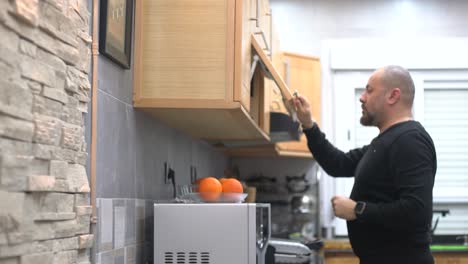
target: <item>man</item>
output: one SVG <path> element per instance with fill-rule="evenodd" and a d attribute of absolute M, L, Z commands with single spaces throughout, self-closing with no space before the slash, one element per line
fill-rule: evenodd
<path fill-rule="evenodd" d="M 335 177 L 356 177 L 350 197 L 335 196 L 332 200 L 334 212 L 337 217 L 347 220 L 348 234 L 354 252 L 360 259 L 360 264 L 377 264 L 392 263 L 425 264 L 434 263 L 429 247 L 431 240 L 430 230 L 432 218 L 432 192 L 437 165 L 435 148 L 432 140 L 421 124 L 412 119 L 412 107 L 414 96 L 414 84 L 408 70 L 398 66 L 388 66 L 377 70 L 370 76 L 365 90 L 360 99 L 362 110 L 361 124 L 365 126 L 376 126 L 380 131 L 379 135 L 364 147 L 351 150 L 345 153 L 334 147 L 326 138 L 312 119 L 309 103 L 301 96 L 292 99 L 308 142 L 308 146 L 317 161 L 328 174 Z"/>

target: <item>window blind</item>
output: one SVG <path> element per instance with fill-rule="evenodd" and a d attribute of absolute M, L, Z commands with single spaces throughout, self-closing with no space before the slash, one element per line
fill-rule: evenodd
<path fill-rule="evenodd" d="M 446 89 L 440 88 L 430 89 L 425 87 L 424 94 L 424 125 L 426 129 L 430 134 L 434 142 L 436 149 L 438 161 L 438 169 L 435 181 L 434 196 L 440 199 L 448 199 L 453 198 L 454 202 L 458 198 L 462 198 L 468 196 L 468 89 Z"/>
<path fill-rule="evenodd" d="M 468 198 L 468 81 L 424 81 L 424 125 L 426 129 L 430 134 L 434 142 L 436 148 L 438 163 L 438 168 L 435 181 L 434 190 L 434 208 L 443 209 L 450 209 L 451 213 L 445 217 L 440 219 L 439 224 L 434 234 L 439 234 L 448 235 L 468 233 L 468 205 L 466 202 Z"/>

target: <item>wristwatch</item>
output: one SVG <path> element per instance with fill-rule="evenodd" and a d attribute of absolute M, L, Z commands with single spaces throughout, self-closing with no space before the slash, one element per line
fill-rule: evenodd
<path fill-rule="evenodd" d="M 361 201 L 358 201 L 356 204 L 355 209 L 354 207 L 354 211 L 356 215 L 357 216 L 362 215 L 366 207 L 366 203 Z"/>

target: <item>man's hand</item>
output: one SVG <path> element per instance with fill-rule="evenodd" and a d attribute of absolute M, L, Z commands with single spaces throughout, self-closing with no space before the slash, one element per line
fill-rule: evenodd
<path fill-rule="evenodd" d="M 357 218 L 354 209 L 356 205 L 356 202 L 346 197 L 340 196 L 334 196 L 331 200 L 332 205 L 334 212 L 335 215 L 340 218 L 347 220 L 354 220 Z"/>
<path fill-rule="evenodd" d="M 292 106 L 293 105 L 296 110 L 298 119 L 301 123 L 303 128 L 305 129 L 310 128 L 313 126 L 314 121 L 312 120 L 311 109 L 309 102 L 303 97 L 299 95 L 297 97 L 293 97 L 289 102 Z"/>

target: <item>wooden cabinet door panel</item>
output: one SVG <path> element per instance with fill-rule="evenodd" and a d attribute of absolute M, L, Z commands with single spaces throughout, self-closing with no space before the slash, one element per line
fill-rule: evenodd
<path fill-rule="evenodd" d="M 250 75 L 252 59 L 251 44 L 250 37 L 254 29 L 254 25 L 255 21 L 251 20 L 252 16 L 252 9 L 256 7 L 251 4 L 256 2 L 253 0 L 237 0 L 235 4 L 236 12 L 235 43 L 235 73 L 234 96 L 234 101 L 238 101 L 250 112 L 250 85 L 251 87 L 250 79 Z"/>
<path fill-rule="evenodd" d="M 141 88 L 139 96 L 146 98 L 198 100 L 202 99 L 213 100 L 232 100 L 233 78 L 233 61 L 234 49 L 231 44 L 234 38 L 233 29 L 234 13 L 232 0 L 210 0 L 204 1 L 180 0 L 178 5 L 174 5 L 172 0 L 159 0 L 157 1 L 143 1 L 142 20 L 141 48 L 145 51 L 142 57 Z"/>
<path fill-rule="evenodd" d="M 300 94 L 306 97 L 311 104 L 312 114 L 319 125 L 320 123 L 320 107 L 321 93 L 320 66 L 320 62 L 318 58 L 311 57 L 288 53 L 284 53 L 283 58 L 285 65 L 290 68 L 285 70 L 285 74 L 289 74 L 289 76 L 285 76 L 285 79 L 289 80 L 289 88 L 294 91 L 295 90 Z M 300 141 L 297 141 L 278 143 L 278 145 L 281 150 L 288 151 L 309 152 L 305 135 L 302 135 Z"/>

